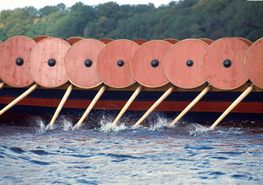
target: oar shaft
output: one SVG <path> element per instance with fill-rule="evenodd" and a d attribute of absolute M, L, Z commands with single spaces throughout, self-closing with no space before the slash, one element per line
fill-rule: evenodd
<path fill-rule="evenodd" d="M 251 93 L 254 87 L 254 85 L 250 85 L 235 101 L 228 107 L 218 119 L 214 122 L 210 128 L 210 130 L 213 130 L 227 115 L 242 101 L 245 97 L 249 95 L 250 91 Z"/>
<path fill-rule="evenodd" d="M 49 124 L 49 127 L 52 127 L 54 124 L 57 118 L 63 107 L 65 103 L 72 91 L 73 87 L 73 86 L 74 85 L 70 84 L 65 93 L 58 106 Z"/>
<path fill-rule="evenodd" d="M 93 108 L 94 106 L 97 102 L 101 96 L 102 96 L 106 89 L 106 86 L 102 86 L 94 98 L 91 102 L 86 110 L 80 119 L 77 123 L 73 128 L 73 130 L 76 129 L 78 129 L 82 124 L 90 112 Z"/>
<path fill-rule="evenodd" d="M 191 108 L 195 106 L 202 98 L 204 95 L 208 93 L 208 92 L 211 88 L 211 86 L 207 86 L 206 88 L 202 90 L 196 98 L 181 112 L 173 121 L 170 125 L 173 126 L 188 112 L 189 112 Z"/>
<path fill-rule="evenodd" d="M 2 82 L 0 82 L 0 89 L 2 89 L 4 85 L 4 83 Z"/>
<path fill-rule="evenodd" d="M 166 91 L 152 106 L 145 112 L 145 113 L 133 126 L 133 128 L 137 128 L 150 114 L 151 113 L 158 107 L 156 106 L 159 106 L 161 102 L 167 98 L 173 91 L 175 87 L 173 86 L 172 86 L 167 90 Z"/>
<path fill-rule="evenodd" d="M 36 89 L 38 85 L 36 84 L 33 85 L 23 93 L 7 105 L 0 111 L 0 115 L 4 114 L 4 113 L 15 105 L 20 101 L 30 94 L 31 93 Z"/>
<path fill-rule="evenodd" d="M 132 103 L 136 98 L 138 96 L 142 89 L 142 87 L 143 86 L 139 85 L 132 95 L 121 110 L 115 119 L 114 118 L 113 124 L 116 125 L 119 120 L 120 120 L 123 115 L 127 110 Z"/>

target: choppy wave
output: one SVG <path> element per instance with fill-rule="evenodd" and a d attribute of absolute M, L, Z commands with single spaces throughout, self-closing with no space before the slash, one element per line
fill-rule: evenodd
<path fill-rule="evenodd" d="M 262 162 L 263 153 L 262 146 L 263 132 L 254 134 L 247 133 L 247 128 L 228 128 L 220 127 L 216 130 L 207 132 L 208 128 L 197 123 L 181 122 L 174 127 L 169 127 L 170 120 L 162 116 L 154 118 L 153 123 L 134 129 L 126 122 L 117 126 L 112 125 L 112 119 L 106 116 L 99 119 L 98 127 L 91 129 L 83 127 L 75 132 L 70 131 L 74 122 L 69 118 L 58 119 L 54 130 L 46 131 L 45 129 L 48 122 L 40 119 L 34 121 L 36 132 L 32 132 L 32 128 L 5 126 L 0 129 L 0 169 L 1 183 L 6 184 L 79 184 L 81 179 L 85 180 L 90 179 L 93 183 L 82 181 L 81 182 L 91 184 L 131 184 L 167 184 L 174 183 L 174 177 L 178 177 L 177 184 L 190 184 L 194 182 L 198 184 L 214 184 L 216 179 L 219 183 L 248 184 L 262 184 Z M 230 137 L 232 135 L 239 137 Z"/>
<path fill-rule="evenodd" d="M 178 179 L 175 183 L 182 184 L 190 184 L 194 182 L 198 184 L 214 184 L 216 179 L 219 183 L 248 184 L 262 184 L 262 162 L 263 152 L 262 148 L 263 134 L 263 129 L 219 126 L 216 130 L 210 131 L 208 127 L 201 124 L 184 121 L 178 123 L 173 127 L 169 126 L 171 121 L 162 114 L 156 114 L 147 119 L 141 127 L 133 129 L 132 125 L 137 121 L 129 116 L 116 125 L 111 124 L 114 116 L 102 114 L 99 119 L 89 120 L 79 130 L 71 131 L 72 127 L 75 123 L 71 117 L 61 117 L 55 122 L 53 130 L 46 130 L 47 120 L 39 118 L 29 121 L 34 127 L 24 127 L 18 124 L 16 126 L 0 125 L 0 169 L 1 183 L 6 184 L 78 184 L 84 183 L 91 184 L 166 184 L 175 182 L 174 177 Z"/>
<path fill-rule="evenodd" d="M 198 123 L 194 123 L 185 121 L 179 121 L 176 125 L 172 126 L 170 124 L 172 121 L 161 114 L 154 114 L 147 119 L 144 124 L 137 128 L 133 129 L 132 125 L 137 121 L 132 118 L 127 117 L 117 124 L 116 125 L 112 123 L 114 116 L 107 114 L 101 114 L 100 118 L 95 121 L 91 123 L 87 122 L 79 130 L 95 129 L 99 131 L 108 133 L 113 132 L 117 132 L 133 130 L 143 130 L 153 132 L 171 132 L 176 135 L 181 135 L 198 136 L 210 134 L 223 135 L 242 135 L 245 131 L 240 127 L 218 127 L 216 130 L 212 131 L 206 126 Z M 75 123 L 73 122 L 71 117 L 61 116 L 56 122 L 52 128 L 47 128 L 48 123 L 40 118 L 33 120 L 36 133 L 41 134 L 45 133 L 51 129 L 67 131 L 71 131 Z M 95 127 L 89 127 L 88 124 L 95 125 Z"/>

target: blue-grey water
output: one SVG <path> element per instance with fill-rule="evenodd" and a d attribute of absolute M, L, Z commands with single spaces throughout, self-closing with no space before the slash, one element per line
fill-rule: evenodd
<path fill-rule="evenodd" d="M 40 119 L 31 121 L 30 126 L 10 125 L 8 123 L 0 125 L 0 184 L 117 184 L 240 184 L 263 184 L 263 129 L 262 125 L 250 127 L 248 123 L 243 127 L 222 126 L 213 131 L 208 131 L 207 127 L 194 123 L 182 123 L 173 128 L 166 127 L 168 120 L 159 117 L 152 125 L 135 129 L 122 125 L 118 127 L 114 127 L 104 119 L 100 120 L 100 127 L 83 129 L 71 131 L 72 123 L 66 119 L 60 120 L 56 128 L 45 132 L 44 127 L 45 122 Z"/>

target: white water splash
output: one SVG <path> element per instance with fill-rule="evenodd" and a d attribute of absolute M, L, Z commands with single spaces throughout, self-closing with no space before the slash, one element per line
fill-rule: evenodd
<path fill-rule="evenodd" d="M 102 117 L 99 122 L 100 127 L 101 128 L 97 129 L 103 132 L 117 132 L 123 130 L 127 128 L 125 125 L 125 123 L 119 123 L 118 125 L 114 124 L 111 122 L 112 118 L 104 115 L 102 115 Z"/>
<path fill-rule="evenodd" d="M 196 136 L 205 134 L 209 131 L 209 127 L 206 127 L 201 125 L 197 123 L 191 123 L 191 127 L 193 127 L 189 129 L 190 136 Z"/>
<path fill-rule="evenodd" d="M 60 121 L 62 129 L 64 130 L 62 131 L 67 131 L 72 130 L 73 126 L 73 125 L 72 121 L 67 118 L 64 116 L 62 116 Z"/>
<path fill-rule="evenodd" d="M 106 123 L 101 124 L 101 127 L 99 129 L 100 131 L 107 132 L 117 132 L 123 130 L 127 128 L 125 125 L 126 124 L 119 124 L 117 125 L 110 122 Z"/>
<path fill-rule="evenodd" d="M 35 129 L 38 134 L 44 134 L 46 131 L 46 127 L 43 120 L 39 119 L 38 121 L 37 119 L 35 123 L 36 125 Z"/>
<path fill-rule="evenodd" d="M 150 131 L 160 131 L 164 130 L 164 129 L 169 127 L 170 125 L 170 123 L 168 119 L 160 116 L 158 114 L 157 116 L 153 121 L 149 128 Z"/>

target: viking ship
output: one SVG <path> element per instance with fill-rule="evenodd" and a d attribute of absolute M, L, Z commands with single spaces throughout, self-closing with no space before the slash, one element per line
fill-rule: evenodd
<path fill-rule="evenodd" d="M 127 112 L 141 112 L 134 122 L 132 127 L 136 128 L 144 123 L 152 112 L 162 112 L 172 118 L 170 125 L 172 126 L 184 119 L 189 119 L 193 121 L 213 121 L 210 129 L 214 129 L 217 125 L 225 119 L 238 120 L 263 120 L 263 98 L 262 94 L 263 84 L 263 39 L 259 39 L 253 43 L 245 38 L 233 37 L 227 37 L 212 41 L 206 38 L 192 38 L 181 40 L 171 38 L 160 40 L 148 40 L 140 39 L 136 40 L 120 39 L 113 40 L 106 38 L 101 40 L 90 38 L 73 37 L 66 39 L 47 36 L 40 36 L 33 39 L 25 36 L 14 36 L 0 43 L 0 77 L 1 81 L 0 100 L 0 120 L 6 115 L 13 117 L 24 114 L 44 114 L 48 112 L 52 112 L 48 126 L 53 127 L 62 110 L 76 111 L 82 114 L 74 127 L 76 129 L 83 125 L 91 112 L 95 110 L 112 111 L 116 114 L 111 123 L 118 125 L 120 121 Z"/>

